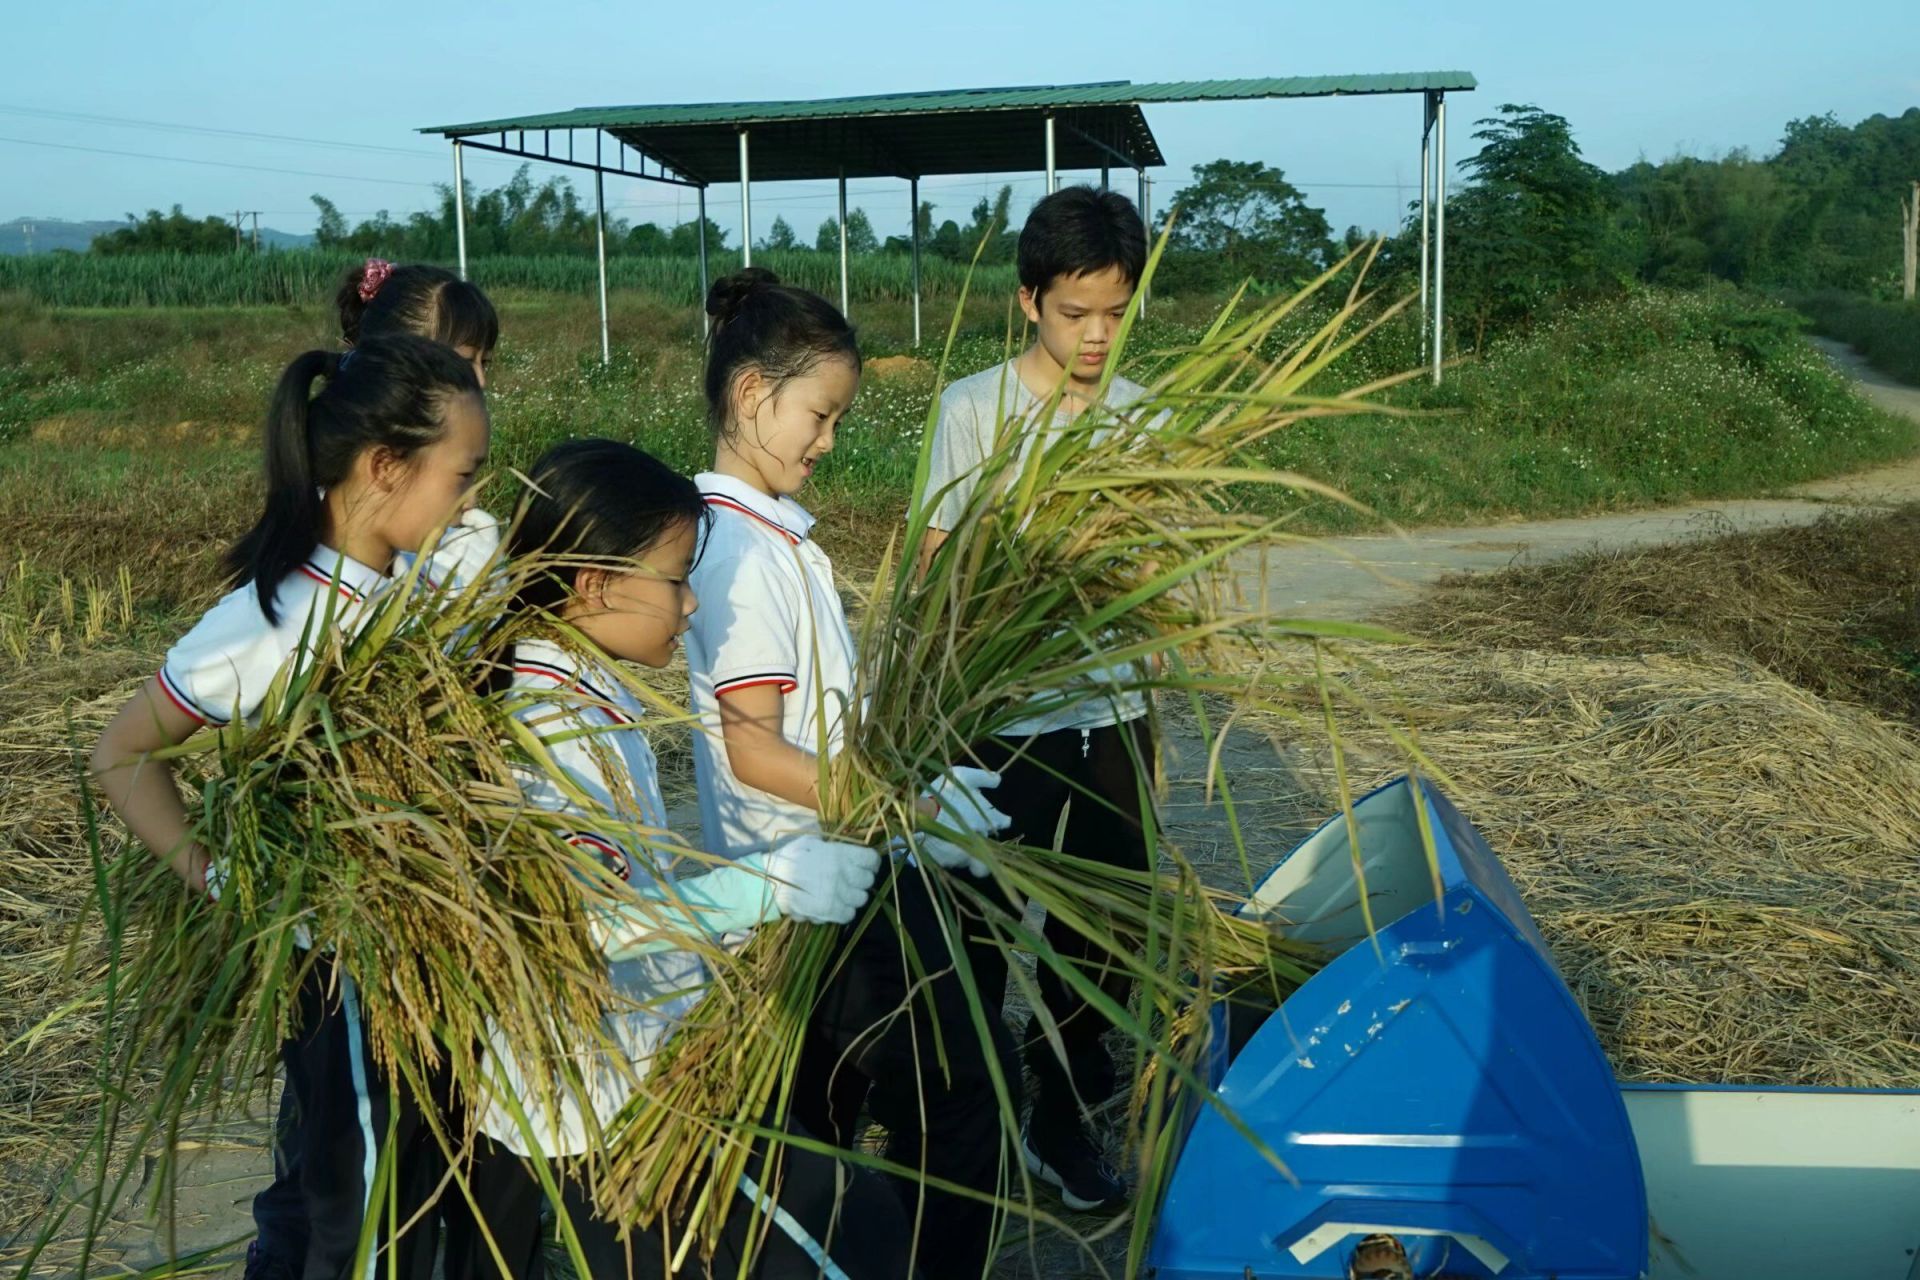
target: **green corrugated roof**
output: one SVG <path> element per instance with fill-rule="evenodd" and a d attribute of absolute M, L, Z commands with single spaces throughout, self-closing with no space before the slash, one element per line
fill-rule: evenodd
<path fill-rule="evenodd" d="M 1010 111 L 1263 98 L 1410 93 L 1430 90 L 1465 91 L 1478 87 L 1470 72 L 1445 71 L 1334 76 L 1275 77 L 1134 84 L 1125 80 L 1061 86 L 1030 86 L 918 92 L 804 100 L 598 107 L 424 128 L 418 131 L 452 137 L 496 132 L 580 128 L 650 128 L 713 125 L 737 126 L 776 121 L 858 119 L 886 116 Z"/>

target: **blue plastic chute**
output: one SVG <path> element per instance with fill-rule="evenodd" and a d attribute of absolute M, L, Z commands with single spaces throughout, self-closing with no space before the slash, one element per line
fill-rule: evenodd
<path fill-rule="evenodd" d="M 1514 1280 L 1633 1280 L 1647 1269 L 1649 1231 L 1641 1168 L 1626 1111 L 1604 1054 L 1516 891 L 1486 843 L 1430 782 L 1404 778 L 1359 800 L 1353 812 L 1374 932 L 1369 936 L 1346 818 L 1328 821 L 1275 868 L 1249 904 L 1287 935 L 1336 952 L 1328 964 L 1267 1019 L 1225 1067 L 1217 1083 L 1222 1099 L 1286 1164 L 1282 1173 L 1211 1108 L 1197 1114 L 1168 1185 L 1148 1262 L 1158 1279 L 1346 1277 L 1354 1248 L 1369 1234 L 1392 1233 L 1407 1247 L 1414 1275 L 1497 1276 Z M 1422 835 L 1421 806 L 1437 857 L 1430 862 Z"/>

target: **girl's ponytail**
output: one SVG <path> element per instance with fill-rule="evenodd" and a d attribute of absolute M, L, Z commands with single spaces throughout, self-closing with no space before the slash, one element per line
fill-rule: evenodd
<path fill-rule="evenodd" d="M 280 580 L 307 559 L 318 540 L 323 504 L 314 472 L 310 425 L 315 379 L 336 377 L 343 359 L 339 354 L 313 349 L 296 358 L 283 373 L 274 392 L 265 426 L 264 456 L 266 497 L 262 513 L 252 528 L 227 553 L 224 564 L 233 582 L 253 582 L 259 589 L 262 608 L 269 621 L 277 621 L 273 595 Z"/>
<path fill-rule="evenodd" d="M 345 356 L 315 349 L 296 358 L 280 377 L 265 424 L 266 501 L 258 521 L 227 553 L 225 564 L 235 584 L 253 583 L 268 621 L 278 622 L 274 598 L 280 581 L 308 558 L 324 533 L 324 491 L 347 481 L 361 452 L 376 445 L 404 457 L 442 437 L 446 403 L 454 395 L 481 393 L 472 365 L 448 347 L 423 338 L 399 335 L 367 339 Z"/>

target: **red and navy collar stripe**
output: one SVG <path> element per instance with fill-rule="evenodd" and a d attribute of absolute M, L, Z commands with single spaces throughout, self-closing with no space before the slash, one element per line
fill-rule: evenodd
<path fill-rule="evenodd" d="M 555 664 L 529 658 L 516 657 L 513 666 L 514 673 L 544 677 L 593 699 L 596 707 L 616 722 L 622 724 L 634 724 L 634 719 L 620 710 L 615 700 L 608 694 L 587 681 L 577 673 Z"/>
<path fill-rule="evenodd" d="M 336 589 L 349 601 L 358 602 L 365 599 L 364 593 L 347 581 L 343 576 L 328 570 L 311 559 L 300 566 L 299 571 L 309 578 L 324 586 Z"/>
<path fill-rule="evenodd" d="M 703 500 L 710 506 L 716 506 L 740 513 L 756 521 L 779 534 L 794 546 L 799 544 L 805 539 L 786 527 L 730 497 L 714 493 L 702 493 Z"/>

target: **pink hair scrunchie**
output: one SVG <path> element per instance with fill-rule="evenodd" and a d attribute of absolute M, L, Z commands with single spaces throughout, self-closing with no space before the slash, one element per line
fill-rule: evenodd
<path fill-rule="evenodd" d="M 371 301 L 391 274 L 394 268 L 390 262 L 375 258 L 369 258 L 365 265 L 362 279 L 358 287 L 358 296 L 363 303 Z"/>

